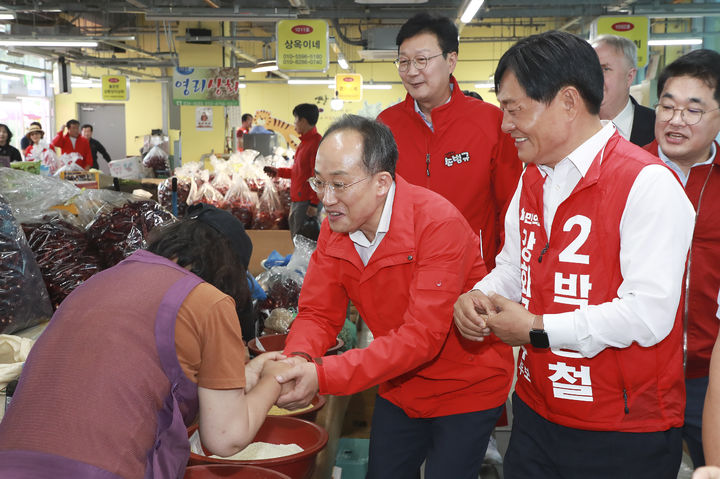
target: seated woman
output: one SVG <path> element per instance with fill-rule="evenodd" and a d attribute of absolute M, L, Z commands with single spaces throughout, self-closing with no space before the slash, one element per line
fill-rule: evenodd
<path fill-rule="evenodd" d="M 206 204 L 191 208 L 186 219 L 152 232 L 147 251 L 139 250 L 119 264 L 90 278 L 63 301 L 30 353 L 13 400 L 0 426 L 0 477 L 25 478 L 181 478 L 190 453 L 186 427 L 198 417 L 202 443 L 212 452 L 225 457 L 239 452 L 252 440 L 281 389 L 274 376 L 288 365 L 267 359 L 282 358 L 278 353 L 268 353 L 245 364 L 246 354 L 235 304 L 244 306 L 250 297 L 245 274 L 253 246 L 240 221 L 230 214 Z"/>

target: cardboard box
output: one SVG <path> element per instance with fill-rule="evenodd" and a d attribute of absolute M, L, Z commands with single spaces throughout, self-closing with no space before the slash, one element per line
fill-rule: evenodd
<path fill-rule="evenodd" d="M 114 160 L 108 163 L 111 176 L 123 179 L 140 179 L 148 176 L 152 176 L 152 170 L 147 168 L 142 165 L 142 159 L 139 157 L 130 157 L 124 159 Z"/>

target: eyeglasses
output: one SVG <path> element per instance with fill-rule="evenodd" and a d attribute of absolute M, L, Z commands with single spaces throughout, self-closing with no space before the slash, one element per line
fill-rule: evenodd
<path fill-rule="evenodd" d="M 672 106 L 657 104 L 655 108 L 658 122 L 669 122 L 674 116 L 676 111 L 681 111 L 681 118 L 685 123 L 686 125 L 691 126 L 700 122 L 704 114 L 720 109 L 720 108 L 705 111 L 700 109 L 682 108 L 673 108 Z"/>
<path fill-rule="evenodd" d="M 324 195 L 326 188 L 328 188 L 336 195 L 344 193 L 348 188 L 361 182 L 371 177 L 372 175 L 366 177 L 351 183 L 347 184 L 338 181 L 332 182 L 324 182 L 315 177 L 308 178 L 308 182 L 313 190 L 318 194 L 322 196 Z"/>
<path fill-rule="evenodd" d="M 400 72 L 404 72 L 408 71 L 411 63 L 418 70 L 422 70 L 426 68 L 428 61 L 439 56 L 444 55 L 444 52 L 436 55 L 428 57 L 426 56 L 417 56 L 411 59 L 399 58 L 396 60 L 394 62 Z"/>

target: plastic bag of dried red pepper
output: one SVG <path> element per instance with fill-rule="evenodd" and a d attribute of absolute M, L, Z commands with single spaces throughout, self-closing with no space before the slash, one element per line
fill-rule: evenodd
<path fill-rule="evenodd" d="M 175 221 L 175 217 L 161 207 L 156 202 L 148 200 L 131 200 L 121 206 L 102 209 L 94 221 L 87 226 L 87 237 L 91 246 L 97 248 L 104 268 L 113 266 L 137 250 L 146 246 L 145 238 L 153 228 Z"/>
<path fill-rule="evenodd" d="M 43 223 L 29 223 L 23 225 L 30 247 L 34 253 L 53 306 L 55 310 L 65 298 L 77 287 L 94 274 L 101 270 L 99 254 L 89 246 L 84 229 L 68 222 L 59 217 L 54 217 Z"/>
<path fill-rule="evenodd" d="M 40 270 L 32 252 L 27 242 L 23 231 L 14 217 L 4 198 L 0 195 L 0 333 L 9 334 L 35 325 L 50 319 L 52 310 L 47 291 L 42 279 Z"/>
<path fill-rule="evenodd" d="M 273 182 L 267 181 L 259 201 L 253 224 L 253 228 L 262 230 L 281 229 L 280 226 L 285 216 L 279 196 Z"/>
<path fill-rule="evenodd" d="M 188 208 L 187 201 L 191 186 L 191 179 L 186 177 L 177 177 L 177 201 L 178 217 L 184 217 Z M 160 205 L 168 211 L 172 210 L 172 178 L 168 178 L 158 185 L 158 201 Z"/>
<path fill-rule="evenodd" d="M 224 198 L 226 204 L 232 214 L 242 221 L 246 229 L 251 229 L 253 220 L 257 206 L 257 194 L 251 192 L 244 179 L 236 174 L 233 178 L 232 183 Z"/>

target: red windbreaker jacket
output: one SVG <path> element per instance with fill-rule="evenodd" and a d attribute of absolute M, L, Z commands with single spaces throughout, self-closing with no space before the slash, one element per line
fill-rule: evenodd
<path fill-rule="evenodd" d="M 78 161 L 78 164 L 85 169 L 89 169 L 93 164 L 92 154 L 89 141 L 81 135 L 76 138 L 76 142 L 74 147 L 68 134 L 63 134 L 63 130 L 61 129 L 51 143 L 52 147 L 60 148 L 62 154 L 76 152 L 82 155 L 83 160 Z"/>
<path fill-rule="evenodd" d="M 712 164 L 692 167 L 684 190 L 696 211 L 696 220 L 688 266 L 688 272 L 690 279 L 686 302 L 687 309 L 683 306 L 684 319 L 687 318 L 687 354 L 686 377 L 691 378 L 708 377 L 711 355 L 720 324 L 717 318 L 720 282 L 720 203 L 720 145 L 716 142 L 716 154 Z M 658 156 L 658 145 L 656 140 L 645 146 L 646 150 Z"/>
<path fill-rule="evenodd" d="M 483 410 L 500 406 L 505 402 L 512 381 L 513 357 L 511 348 L 492 335 L 480 343 L 464 339 L 453 325 L 453 305 L 460 294 L 470 289 L 486 272 L 478 247 L 478 239 L 458 210 L 437 194 L 410 184 L 396 175 L 396 190 L 389 230 L 365 267 L 349 236 L 331 231 L 327 221 L 323 222 L 317 248 L 311 258 L 300 296 L 299 313 L 292 325 L 285 349 L 286 353 L 305 352 L 314 357 L 320 356 L 332 346 L 345 321 L 347 302 L 351 299 L 375 337 L 367 348 L 350 350 L 338 356 L 324 356 L 317 366 L 320 394 L 350 395 L 380 383 L 379 394 L 401 408 L 411 417 L 433 417 Z"/>
<path fill-rule="evenodd" d="M 313 205 L 317 205 L 319 201 L 317 195 L 311 188 L 307 180 L 314 175 L 314 168 L 317 151 L 322 137 L 318 132 L 314 126 L 310 131 L 300 136 L 301 142 L 296 151 L 293 164 L 291 168 L 278 168 L 278 176 L 291 179 L 291 185 L 290 189 L 291 197 L 291 201 L 295 202 L 308 201 Z"/>
<path fill-rule="evenodd" d="M 457 207 L 467 220 L 475 233 L 480 235 L 484 260 L 490 271 L 494 268 L 496 255 L 500 251 L 503 238 L 504 214 L 516 188 L 522 169 L 513 140 L 501 130 L 502 112 L 495 106 L 463 94 L 456 80 L 452 76 L 453 91 L 449 102 L 432 110 L 433 132 L 414 109 L 414 99 L 408 94 L 404 101 L 385 110 L 378 116 L 378 120 L 389 126 L 398 145 L 399 153 L 396 172 L 412 184 L 423 186 L 442 195 Z"/>

